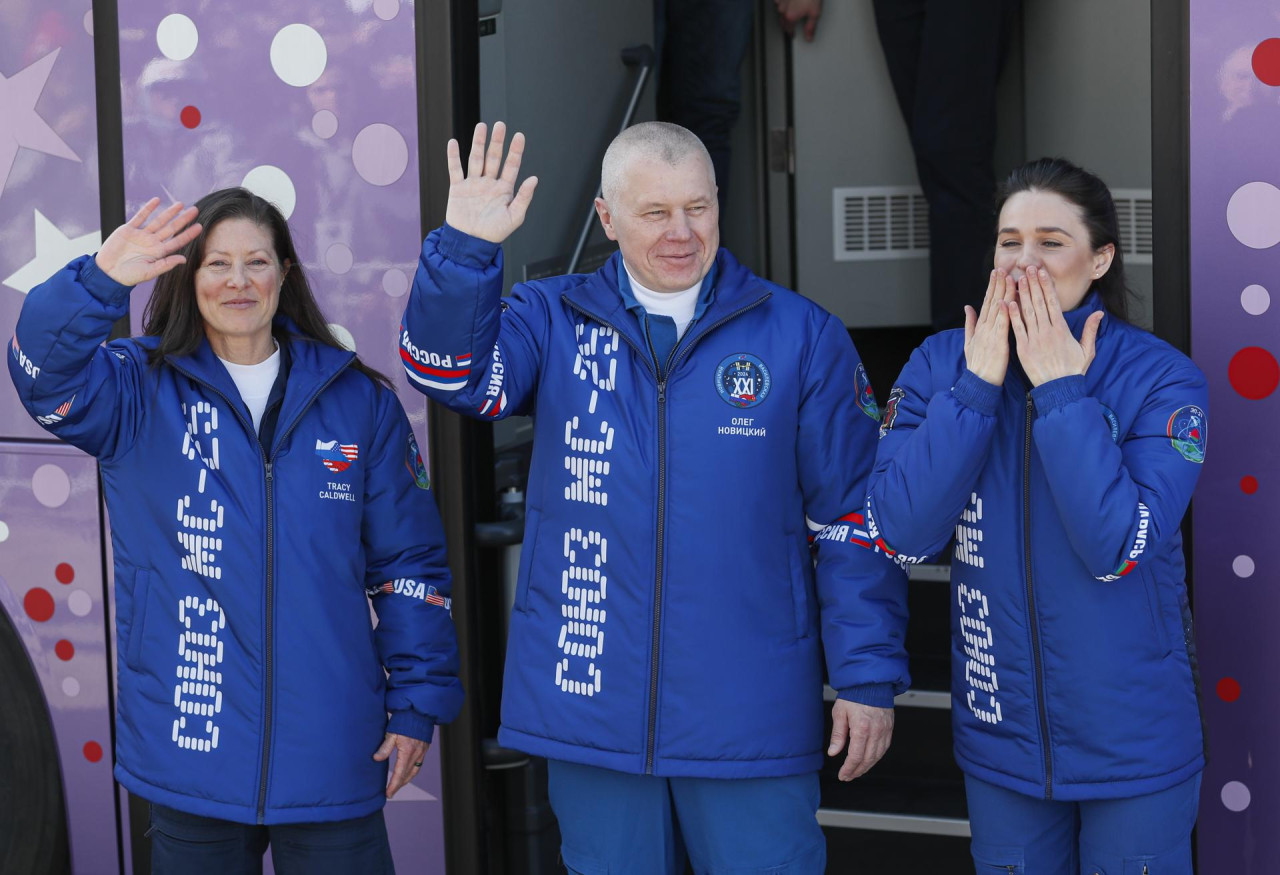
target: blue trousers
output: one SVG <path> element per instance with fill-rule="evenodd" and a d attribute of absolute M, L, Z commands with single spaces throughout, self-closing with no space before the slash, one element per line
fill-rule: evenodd
<path fill-rule="evenodd" d="M 276 875 L 345 875 L 358 872 L 373 875 L 393 875 L 394 868 L 382 810 L 351 820 L 265 826 L 243 824 L 186 813 L 152 803 L 150 825 L 152 875 L 262 875 L 264 854 L 269 845 Z"/>
<path fill-rule="evenodd" d="M 560 761 L 548 761 L 550 802 L 560 824 L 563 861 L 573 875 L 682 875 L 687 857 L 697 875 L 720 873 L 784 875 L 818 875 L 825 870 L 826 842 L 815 816 L 819 803 L 819 785 L 817 773 L 789 777 L 741 779 L 673 778 L 628 774 Z"/>
<path fill-rule="evenodd" d="M 1193 875 L 1190 836 L 1196 820 L 1201 779 L 1199 774 L 1174 787 L 1140 797 L 1072 802 L 1049 801 L 1028 796 L 966 776 L 966 788 L 972 833 L 971 850 L 978 873 L 1031 873 L 1043 875 Z"/>

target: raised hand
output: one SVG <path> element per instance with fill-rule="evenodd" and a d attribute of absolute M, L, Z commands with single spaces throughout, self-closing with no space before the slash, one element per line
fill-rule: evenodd
<path fill-rule="evenodd" d="M 181 202 L 174 203 L 153 217 L 160 202 L 160 198 L 152 198 L 126 223 L 116 228 L 103 244 L 94 258 L 98 267 L 112 279 L 123 285 L 133 286 L 156 277 L 184 263 L 186 257 L 176 253 L 200 233 L 201 225 L 192 223 L 198 212 L 194 206 L 184 210 Z"/>
<path fill-rule="evenodd" d="M 1009 303 L 1010 320 L 1016 341 L 1017 354 L 1029 381 L 1035 386 L 1063 377 L 1084 374 L 1094 358 L 1097 332 L 1103 317 L 1103 311 L 1092 313 L 1083 327 L 1080 341 L 1076 341 L 1065 318 L 1051 276 L 1042 268 L 1031 268 L 1018 284 L 1018 301 Z"/>
<path fill-rule="evenodd" d="M 528 177 L 516 191 L 515 185 L 521 163 L 524 146 L 524 134 L 517 132 L 512 138 L 504 166 L 502 159 L 506 128 L 503 122 L 496 122 L 486 149 L 487 129 L 485 124 L 479 123 L 475 129 L 465 177 L 460 160 L 460 149 L 457 140 L 450 140 L 447 149 L 450 186 L 445 220 L 452 227 L 469 235 L 500 244 L 522 224 L 537 184 L 537 177 Z"/>
<path fill-rule="evenodd" d="M 986 382 L 995 385 L 1003 385 L 1009 359 L 1009 346 L 1008 337 L 1010 318 L 1005 305 L 1014 296 L 1014 284 L 1008 273 L 999 269 L 991 271 L 988 288 L 979 312 L 975 312 L 971 306 L 965 305 L 965 332 L 964 355 L 967 369 Z"/>

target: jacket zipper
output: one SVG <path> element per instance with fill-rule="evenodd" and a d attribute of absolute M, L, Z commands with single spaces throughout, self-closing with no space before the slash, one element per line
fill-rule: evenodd
<path fill-rule="evenodd" d="M 1026 395 L 1026 407 L 1024 437 L 1024 482 L 1023 507 L 1025 576 L 1033 659 L 1036 683 L 1036 700 L 1045 768 L 1045 799 L 1052 800 L 1052 766 L 1047 711 L 1044 698 L 1044 681 L 1040 641 L 1034 593 L 1031 546 L 1030 491 L 1032 424 L 1034 417 L 1034 404 L 1030 391 Z"/>
<path fill-rule="evenodd" d="M 211 384 L 170 362 L 176 370 L 222 398 L 249 433 L 255 436 L 264 468 L 267 518 L 266 533 L 266 598 L 264 660 L 265 672 L 264 703 L 264 726 L 257 810 L 257 823 L 264 824 L 270 749 L 272 734 L 274 668 L 273 637 L 274 597 L 274 454 L 269 458 L 257 437 L 251 421 L 247 421 L 236 406 L 227 395 Z M 319 394 L 335 381 L 352 361 L 348 360 L 318 388 L 305 402 L 276 445 L 282 446 Z"/>
<path fill-rule="evenodd" d="M 561 298 L 575 311 L 613 330 L 638 352 L 657 383 L 658 395 L 658 510 L 653 623 L 652 630 L 645 774 L 653 774 L 655 758 L 659 660 L 665 538 L 666 470 L 666 382 L 668 376 L 702 338 L 720 326 L 758 306 L 772 296 L 768 293 L 749 304 L 728 314 L 695 335 L 689 343 L 681 346 L 678 340 L 669 354 L 664 370 L 658 371 L 650 342 L 650 355 L 646 357 L 643 350 L 614 325 L 568 300 L 567 296 Z"/>

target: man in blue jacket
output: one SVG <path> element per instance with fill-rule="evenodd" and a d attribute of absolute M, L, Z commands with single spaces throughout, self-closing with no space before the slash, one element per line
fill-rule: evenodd
<path fill-rule="evenodd" d="M 850 781 L 874 765 L 890 743 L 894 694 L 906 688 L 905 576 L 867 537 L 861 512 L 879 416 L 845 326 L 805 298 L 755 276 L 719 247 L 715 173 L 700 140 L 676 124 L 644 123 L 621 133 L 605 154 L 598 211 L 605 232 L 622 250 L 597 272 L 518 285 L 504 302 L 500 243 L 523 222 L 537 178 L 515 187 L 525 141 L 516 133 L 504 165 L 505 127 L 477 125 L 465 174 L 456 141 L 448 145 L 451 186 L 445 225 L 427 237 L 405 318 L 399 351 L 412 385 L 455 410 L 483 419 L 532 414 L 535 428 L 525 539 L 506 661 L 501 742 L 549 759 L 551 801 L 561 824 L 564 862 L 575 872 L 682 872 L 686 849 L 697 871 L 822 872 L 825 842 L 815 818 L 822 751 L 822 660 L 837 694 L 828 755 L 846 752 L 839 777 Z"/>

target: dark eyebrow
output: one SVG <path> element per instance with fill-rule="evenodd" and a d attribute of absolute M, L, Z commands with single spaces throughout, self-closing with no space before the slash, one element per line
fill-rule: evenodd
<path fill-rule="evenodd" d="M 1074 239 L 1073 235 L 1061 228 L 1054 226 L 1039 227 L 1034 230 L 1038 233 L 1059 233 L 1072 239 Z M 999 229 L 998 234 L 1014 233 L 1013 234 L 1019 233 L 1019 229 L 1010 227 Z"/>

